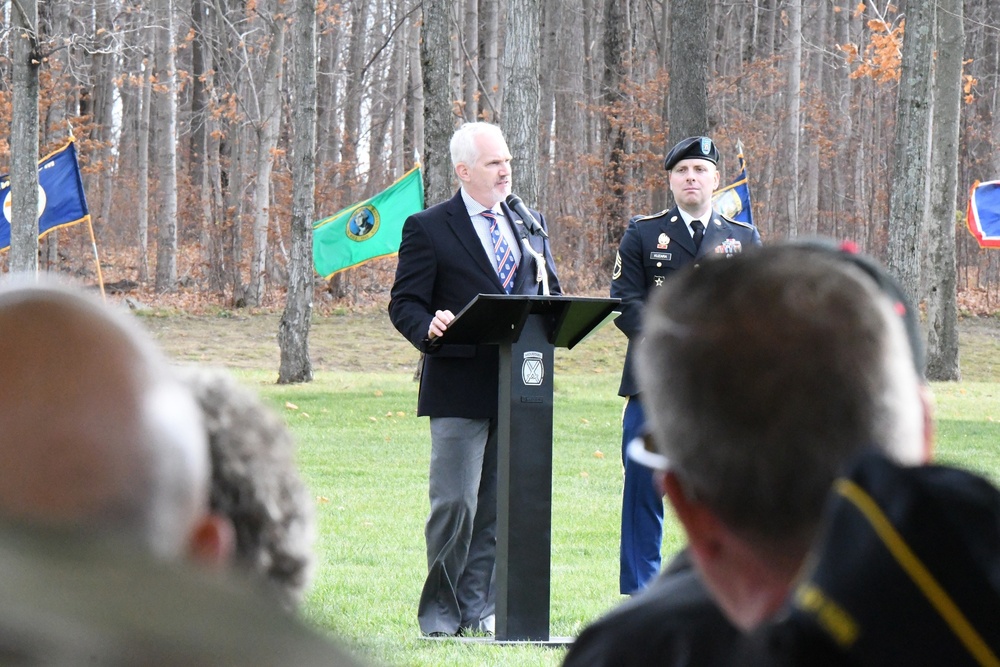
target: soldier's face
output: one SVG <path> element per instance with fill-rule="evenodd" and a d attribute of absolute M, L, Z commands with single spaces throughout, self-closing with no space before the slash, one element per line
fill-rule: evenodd
<path fill-rule="evenodd" d="M 692 158 L 679 161 L 669 172 L 669 183 L 671 191 L 678 206 L 691 213 L 700 214 L 710 203 L 712 193 L 717 189 L 720 179 L 719 173 L 715 165 L 707 160 Z"/>
<path fill-rule="evenodd" d="M 490 133 L 478 135 L 475 139 L 477 148 L 477 156 L 473 164 L 460 163 L 456 168 L 456 172 L 462 182 L 465 189 L 470 196 L 485 207 L 491 208 L 498 202 L 505 199 L 511 192 L 511 155 L 504 139 L 500 136 Z"/>

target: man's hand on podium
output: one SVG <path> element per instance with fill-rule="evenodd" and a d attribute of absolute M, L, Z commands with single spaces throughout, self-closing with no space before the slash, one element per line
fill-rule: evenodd
<path fill-rule="evenodd" d="M 447 328 L 454 318 L 454 314 L 449 310 L 437 310 L 429 326 L 428 333 L 428 339 L 432 340 L 443 335 Z"/>

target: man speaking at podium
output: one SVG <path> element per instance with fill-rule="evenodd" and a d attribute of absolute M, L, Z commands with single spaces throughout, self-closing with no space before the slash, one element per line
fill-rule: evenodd
<path fill-rule="evenodd" d="M 447 344 L 447 329 L 455 314 L 480 294 L 538 295 L 541 284 L 534 255 L 544 256 L 549 292 L 561 293 L 541 214 L 533 211 L 523 219 L 503 202 L 511 192 L 511 155 L 500 129 L 486 122 L 463 123 L 449 142 L 452 162 L 461 187 L 452 198 L 409 217 L 404 223 L 395 279 L 390 295 L 389 314 L 395 327 L 423 354 L 417 414 L 430 417 L 431 451 L 429 478 L 430 513 L 425 528 L 429 572 L 419 600 L 418 619 L 422 634 L 437 637 L 476 633 L 493 634 L 495 622 L 494 574 L 497 520 L 497 427 L 499 352 L 496 345 Z"/>

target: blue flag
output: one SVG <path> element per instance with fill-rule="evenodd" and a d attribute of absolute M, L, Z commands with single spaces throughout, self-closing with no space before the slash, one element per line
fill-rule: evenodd
<path fill-rule="evenodd" d="M 990 181 L 982 183 L 976 181 L 971 187 L 970 192 L 967 216 L 967 223 L 970 233 L 974 236 L 981 247 L 988 248 L 995 248 L 1000 247 L 1000 181 Z"/>
<path fill-rule="evenodd" d="M 730 219 L 753 225 L 753 221 L 749 186 L 744 151 L 742 143 L 738 141 L 737 146 L 739 165 L 739 173 L 733 182 L 717 191 L 712 198 L 714 210 Z"/>
<path fill-rule="evenodd" d="M 75 143 L 71 140 L 63 147 L 43 158 L 39 163 L 38 171 L 39 191 L 39 239 L 52 230 L 80 223 L 88 219 L 89 213 L 76 154 Z M 3 203 L 3 214 L 0 218 L 0 250 L 9 247 L 11 235 L 11 197 L 9 176 L 3 176 L 0 180 L 0 199 Z"/>

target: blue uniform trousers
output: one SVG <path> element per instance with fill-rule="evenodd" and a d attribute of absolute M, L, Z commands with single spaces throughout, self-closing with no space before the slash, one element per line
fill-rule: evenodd
<path fill-rule="evenodd" d="M 627 399 L 623 417 L 622 458 L 625 469 L 621 524 L 620 563 L 620 593 L 632 594 L 644 588 L 660 572 L 664 508 L 663 499 L 656 487 L 651 469 L 629 458 L 626 452 L 629 441 L 645 434 L 645 417 L 642 405 L 637 395 Z"/>

